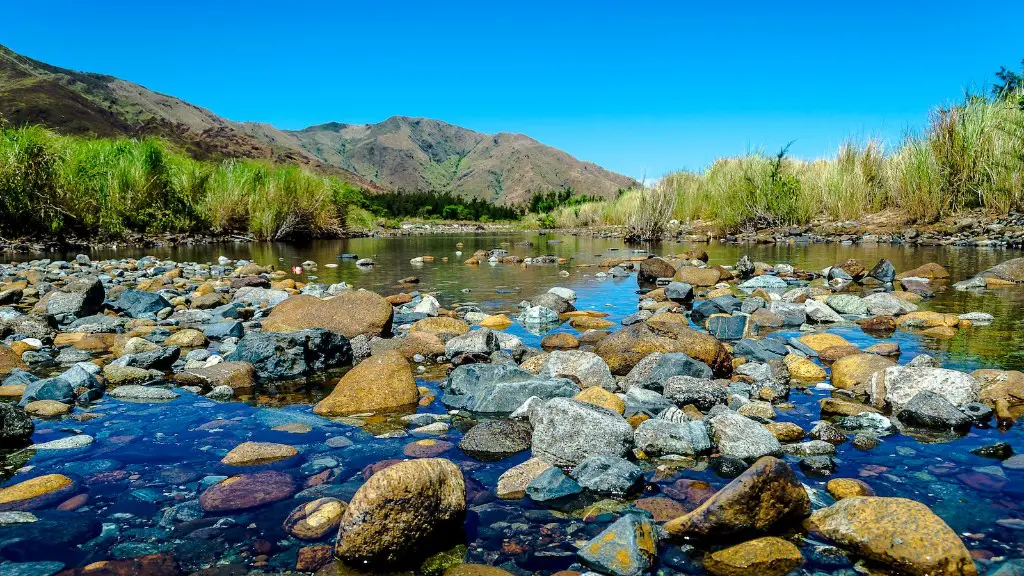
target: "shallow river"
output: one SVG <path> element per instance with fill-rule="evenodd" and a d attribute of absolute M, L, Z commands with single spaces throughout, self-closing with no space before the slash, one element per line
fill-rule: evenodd
<path fill-rule="evenodd" d="M 35 443 L 60 438 L 72 430 L 94 436 L 95 444 L 74 451 L 27 452 L 8 458 L 7 478 L 20 466 L 32 475 L 59 472 L 77 479 L 87 488 L 88 500 L 73 511 L 37 510 L 37 523 L 0 527 L 0 558 L 16 562 L 51 562 L 25 574 L 52 574 L 57 568 L 170 551 L 186 573 L 213 565 L 231 565 L 209 573 L 284 572 L 295 568 L 298 549 L 312 543 L 295 540 L 282 530 L 281 523 L 298 502 L 294 499 L 231 517 L 204 517 L 193 502 L 212 477 L 238 473 L 219 461 L 227 450 L 248 439 L 296 445 L 301 456 L 263 467 L 288 473 L 306 485 L 305 497 L 335 496 L 347 501 L 363 481 L 364 468 L 381 460 L 401 458 L 412 437 L 379 439 L 370 435 L 388 429 L 386 423 L 362 429 L 313 416 L 310 406 L 331 388 L 313 384 L 296 388 L 260 390 L 249 402 L 218 403 L 187 393 L 166 404 L 134 404 L 106 397 L 89 410 L 103 416 L 90 420 L 37 421 Z M 420 277 L 420 289 L 434 294 L 445 307 L 466 303 L 514 317 L 518 303 L 560 285 L 578 293 L 577 309 L 605 311 L 614 322 L 637 310 L 637 278 L 596 279 L 597 267 L 578 266 L 629 255 L 632 249 L 615 240 L 531 234 L 502 235 L 429 236 L 316 242 L 305 246 L 269 244 L 98 252 L 92 259 L 150 256 L 178 261 L 215 262 L 219 255 L 289 268 L 309 259 L 317 262 L 316 281 L 328 284 L 341 281 L 387 295 L 399 292 L 394 283 L 407 275 Z M 979 559 L 1024 558 L 1024 472 L 1001 466 L 1000 461 L 972 455 L 970 449 L 1000 441 L 1024 452 L 1019 425 L 1007 430 L 974 428 L 966 437 L 931 443 L 900 435 L 886 437 L 877 448 L 863 453 L 847 443 L 837 448 L 835 477 L 862 478 L 881 496 L 906 496 L 924 502 L 960 534 Z M 460 433 L 454 428 L 433 451 L 462 464 L 472 499 L 466 535 L 468 561 L 500 566 L 516 574 L 551 574 L 576 562 L 575 548 L 614 521 L 623 504 L 605 500 L 583 510 L 551 511 L 523 501 L 497 501 L 492 494 L 500 473 L 528 458 L 528 453 L 494 463 L 475 462 L 457 449 Z M 980 311 L 995 315 L 993 324 L 962 330 L 952 340 L 934 340 L 898 330 L 890 339 L 902 347 L 901 364 L 924 352 L 935 356 L 944 367 L 967 371 L 979 368 L 1024 369 L 1024 287 L 973 294 L 938 285 L 936 298 L 921 303 L 922 309 L 956 313 Z M 887 257 L 899 272 L 930 261 L 945 265 L 956 282 L 1021 253 L 977 248 L 910 248 L 887 246 L 794 245 L 786 246 L 672 245 L 648 247 L 655 253 L 675 253 L 694 248 L 707 249 L 712 264 L 732 265 L 746 253 L 754 261 L 790 263 L 805 270 L 817 270 L 851 257 L 869 267 Z M 718 489 L 728 482 L 700 463 L 694 468 L 648 467 L 647 477 L 652 486 L 641 497 L 676 495 L 679 479 L 701 480 Z M 494 249 L 503 243 L 514 256 L 552 254 L 568 258 L 566 265 L 513 266 L 461 264 L 476 248 Z M 829 392 L 812 390 L 790 396 L 796 408 L 779 411 L 778 421 L 791 421 L 808 430 L 819 416 L 818 400 Z M 659 556 L 661 574 L 703 574 L 698 556 L 665 542 Z M 850 565 L 815 553 L 813 541 L 804 544 L 805 573 L 854 574 Z M 862 348 L 881 341 L 854 327 L 834 331 Z M 824 494 L 826 478 L 808 477 L 794 464 L 801 481 Z M 508 330 L 536 348 L 541 338 L 514 324 Z M 375 259 L 376 267 L 362 271 L 342 252 Z M 304 435 L 271 429 L 295 421 L 313 428 Z M 413 266 L 411 257 L 433 255 L 436 261 Z M 439 376 L 419 382 L 439 393 Z M 446 409 L 437 401 L 419 411 L 442 413 Z"/>

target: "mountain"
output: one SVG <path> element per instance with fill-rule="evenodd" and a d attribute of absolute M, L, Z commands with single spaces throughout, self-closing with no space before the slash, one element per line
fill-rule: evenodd
<path fill-rule="evenodd" d="M 198 159 L 253 158 L 301 164 L 319 172 L 339 176 L 370 191 L 449 191 L 498 202 L 517 203 L 527 200 L 531 194 L 570 187 L 583 194 L 608 197 L 636 183 L 633 179 L 617 174 L 517 133 L 484 134 L 435 120 L 396 116 L 376 124 L 352 124 L 330 123 L 293 131 L 282 130 L 265 123 L 231 121 L 185 101 L 112 76 L 66 70 L 37 61 L 0 46 L 0 116 L 13 124 L 40 124 L 65 134 L 105 136 L 158 136 L 171 141 Z"/>

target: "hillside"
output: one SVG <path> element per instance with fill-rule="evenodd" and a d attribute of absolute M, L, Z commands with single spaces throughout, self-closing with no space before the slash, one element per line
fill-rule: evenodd
<path fill-rule="evenodd" d="M 612 197 L 618 189 L 630 187 L 635 181 L 518 134 L 484 134 L 435 120 L 395 116 L 377 124 L 361 125 L 330 123 L 295 131 L 281 130 L 268 124 L 232 121 L 184 101 L 111 76 L 62 69 L 19 55 L 0 45 L 0 114 L 11 124 L 41 124 L 62 133 L 105 136 L 162 136 L 198 159 L 256 158 L 303 165 L 318 171 L 342 177 L 369 190 L 446 191 L 508 204 L 526 201 L 533 192 L 571 187 L 583 194 Z"/>

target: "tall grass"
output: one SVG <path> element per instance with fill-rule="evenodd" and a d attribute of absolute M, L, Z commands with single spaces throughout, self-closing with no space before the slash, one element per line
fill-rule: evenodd
<path fill-rule="evenodd" d="M 88 139 L 60 136 L 38 127 L 0 129 L 0 234 L 15 236 L 40 232 L 98 234 L 118 237 L 130 232 L 152 233 L 205 231 L 248 232 L 261 239 L 332 235 L 343 229 L 348 207 L 358 192 L 340 179 L 318 176 L 299 168 L 274 166 L 252 161 L 198 162 L 169 148 L 163 141 L 152 139 Z"/>
<path fill-rule="evenodd" d="M 673 210 L 664 205 L 660 220 L 676 219 L 684 224 L 699 220 L 710 221 L 722 232 L 807 223 L 816 219 L 847 220 L 887 209 L 895 209 L 912 221 L 928 222 L 966 210 L 980 208 L 1002 213 L 1024 209 L 1024 116 L 1019 95 L 1005 99 L 966 98 L 962 104 L 934 110 L 922 135 L 909 135 L 893 150 L 887 153 L 878 141 L 844 143 L 833 156 L 812 161 L 794 160 L 784 150 L 772 156 L 758 151 L 739 157 L 718 159 L 701 172 L 680 171 L 665 176 L 661 183 L 676 192 Z M 627 225 L 628 216 L 635 213 L 642 198 L 657 197 L 659 190 L 634 190 L 613 200 L 558 210 L 553 214 L 560 226 Z"/>

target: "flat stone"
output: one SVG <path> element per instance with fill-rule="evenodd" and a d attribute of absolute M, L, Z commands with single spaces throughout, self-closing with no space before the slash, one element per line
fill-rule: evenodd
<path fill-rule="evenodd" d="M 294 447 L 288 445 L 266 442 L 250 442 L 240 444 L 227 453 L 222 459 L 221 463 L 232 466 L 250 466 L 264 464 L 297 456 L 298 452 Z"/>

